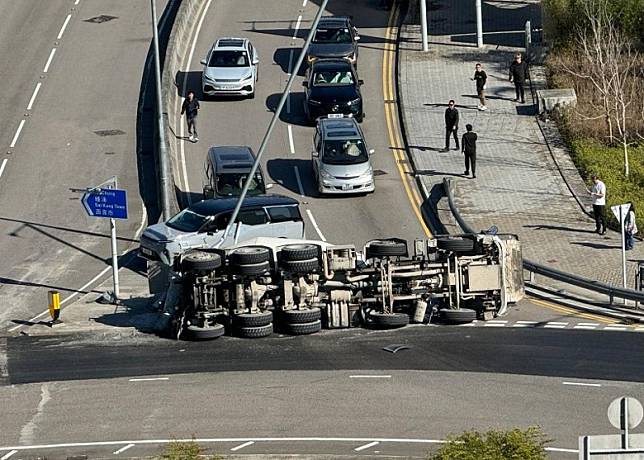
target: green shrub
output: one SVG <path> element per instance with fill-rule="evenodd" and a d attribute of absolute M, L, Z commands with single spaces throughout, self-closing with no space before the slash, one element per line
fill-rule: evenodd
<path fill-rule="evenodd" d="M 503 431 L 491 430 L 484 433 L 476 431 L 466 432 L 458 436 L 449 438 L 447 443 L 435 454 L 429 457 L 430 460 L 546 460 L 545 445 L 549 441 L 538 427 L 530 427 L 525 430 L 516 428 L 509 431 Z"/>
<path fill-rule="evenodd" d="M 221 457 L 203 457 L 204 449 L 199 446 L 194 440 L 185 442 L 177 441 L 169 442 L 160 458 L 162 460 L 202 460 L 205 458 L 212 460 L 217 460 Z"/>

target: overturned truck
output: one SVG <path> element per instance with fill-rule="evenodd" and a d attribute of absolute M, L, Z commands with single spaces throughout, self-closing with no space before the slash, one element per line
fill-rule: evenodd
<path fill-rule="evenodd" d="M 180 256 L 172 268 L 172 281 L 166 298 L 165 307 L 169 335 L 181 339 L 198 340 L 213 339 L 226 334 L 249 338 L 266 337 L 275 331 L 293 335 L 311 334 L 327 328 L 367 327 L 372 328 L 397 328 L 413 322 L 468 323 L 478 318 L 484 320 L 505 314 L 509 304 L 518 301 L 523 295 L 522 258 L 518 239 L 512 235 L 469 234 L 465 235 L 416 240 L 410 250 L 406 241 L 396 238 L 371 241 L 359 252 L 354 245 L 336 245 L 321 241 L 256 238 L 227 249 L 192 250 Z"/>

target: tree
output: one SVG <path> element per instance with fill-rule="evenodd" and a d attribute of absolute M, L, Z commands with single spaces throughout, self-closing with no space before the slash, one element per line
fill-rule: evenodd
<path fill-rule="evenodd" d="M 492 430 L 482 433 L 475 431 L 466 432 L 458 436 L 449 438 L 447 443 L 435 454 L 429 457 L 429 460 L 546 460 L 545 444 L 549 442 L 539 427 L 530 427 L 525 430 L 516 428 L 509 431 L 502 431 Z"/>

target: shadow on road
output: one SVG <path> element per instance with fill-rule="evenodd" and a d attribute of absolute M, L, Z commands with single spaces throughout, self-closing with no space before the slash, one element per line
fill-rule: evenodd
<path fill-rule="evenodd" d="M 292 92 L 287 101 L 280 114 L 280 120 L 288 124 L 303 126 L 313 126 L 306 118 L 303 107 L 305 96 L 303 92 Z M 282 93 L 274 93 L 267 97 L 266 102 L 266 106 L 268 110 L 274 113 L 282 96 Z"/>
<path fill-rule="evenodd" d="M 310 197 L 314 197 L 318 195 L 313 174 L 312 164 L 310 160 L 294 159 L 272 159 L 267 162 L 267 173 L 273 181 L 281 185 L 290 191 L 299 195 L 301 193 L 306 196 Z M 300 185 L 297 180 L 296 167 L 299 174 L 302 190 L 300 190 Z"/>

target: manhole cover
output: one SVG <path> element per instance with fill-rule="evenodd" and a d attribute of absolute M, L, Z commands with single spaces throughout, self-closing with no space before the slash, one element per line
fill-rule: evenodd
<path fill-rule="evenodd" d="M 115 129 L 111 130 L 98 130 L 93 132 L 98 135 L 103 137 L 110 136 L 122 135 L 127 134 L 123 131 L 118 129 Z"/>
<path fill-rule="evenodd" d="M 118 18 L 118 17 L 107 15 L 101 15 L 95 17 L 84 20 L 84 22 L 94 23 L 98 24 L 107 22 Z"/>
<path fill-rule="evenodd" d="M 373 176 L 378 176 L 385 175 L 388 173 L 382 170 L 376 169 L 377 170 L 373 170 Z"/>

